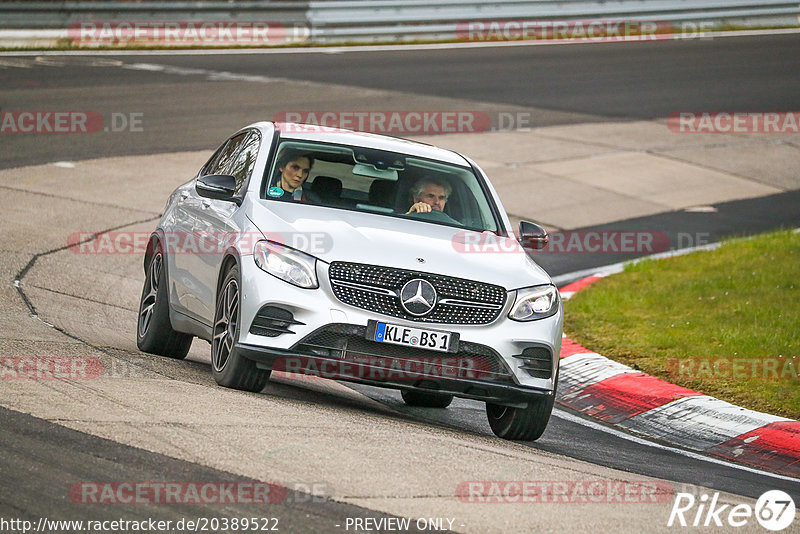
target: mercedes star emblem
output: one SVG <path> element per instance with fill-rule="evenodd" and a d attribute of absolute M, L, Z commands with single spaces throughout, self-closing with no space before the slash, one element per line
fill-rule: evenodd
<path fill-rule="evenodd" d="M 400 298 L 402 306 L 409 314 L 416 316 L 423 316 L 431 312 L 436 304 L 437 298 L 436 291 L 432 284 L 425 280 L 421 279 L 413 279 L 405 284 L 401 290 L 400 294 Z"/>

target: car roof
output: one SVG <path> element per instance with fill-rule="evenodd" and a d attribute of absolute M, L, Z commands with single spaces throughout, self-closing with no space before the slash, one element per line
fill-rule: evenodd
<path fill-rule="evenodd" d="M 329 128 L 305 124 L 274 122 L 259 122 L 246 127 L 259 129 L 266 133 L 271 134 L 273 130 L 278 130 L 282 139 L 292 139 L 340 144 L 379 149 L 430 159 L 446 162 L 465 167 L 470 167 L 470 163 L 462 156 L 456 152 L 431 145 L 406 139 L 364 132 L 359 132 L 338 128 Z"/>

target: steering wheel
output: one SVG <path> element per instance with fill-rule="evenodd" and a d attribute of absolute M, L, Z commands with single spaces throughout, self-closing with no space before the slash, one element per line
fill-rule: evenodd
<path fill-rule="evenodd" d="M 434 210 L 428 212 L 413 212 L 406 215 L 413 217 L 440 222 L 452 224 L 462 224 L 442 211 Z"/>

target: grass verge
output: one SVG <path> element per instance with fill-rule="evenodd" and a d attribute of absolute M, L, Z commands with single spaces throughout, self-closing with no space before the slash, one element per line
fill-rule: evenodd
<path fill-rule="evenodd" d="M 625 272 L 602 279 L 567 301 L 565 330 L 568 336 L 590 349 L 652 375 L 742 406 L 800 420 L 800 252 L 800 233 L 783 230 L 751 238 L 725 241 L 720 248 L 662 260 L 647 260 L 627 266 Z"/>

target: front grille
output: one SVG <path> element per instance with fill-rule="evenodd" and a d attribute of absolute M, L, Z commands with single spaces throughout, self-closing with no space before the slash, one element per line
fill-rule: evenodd
<path fill-rule="evenodd" d="M 496 285 L 429 273 L 386 267 L 343 262 L 333 262 L 330 267 L 329 274 L 334 294 L 340 301 L 353 306 L 386 315 L 414 321 L 473 325 L 488 324 L 497 319 L 506 301 L 506 289 Z M 405 311 L 401 305 L 399 295 L 403 286 L 409 281 L 417 278 L 426 280 L 432 284 L 437 294 L 437 302 L 433 310 L 425 316 L 414 316 Z"/>
<path fill-rule="evenodd" d="M 398 380 L 415 380 L 421 378 L 414 373 L 423 369 L 427 370 L 433 378 L 440 376 L 452 378 L 464 378 L 506 383 L 513 383 L 511 373 L 500 355 L 489 347 L 475 343 L 460 341 L 458 353 L 446 353 L 377 342 L 366 338 L 366 327 L 346 324 L 331 324 L 312 333 L 291 348 L 297 353 L 338 359 L 343 362 L 361 363 L 386 370 L 385 378 L 394 378 L 389 371 L 396 370 Z"/>

